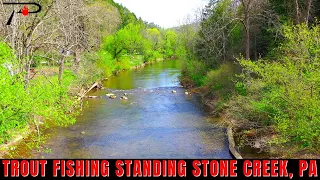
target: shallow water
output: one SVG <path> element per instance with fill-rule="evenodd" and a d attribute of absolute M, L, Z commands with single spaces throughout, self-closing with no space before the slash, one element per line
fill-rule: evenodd
<path fill-rule="evenodd" d="M 177 78 L 180 72 L 180 66 L 179 61 L 171 60 L 159 62 L 141 69 L 122 72 L 116 76 L 108 79 L 104 84 L 106 89 L 94 92 L 90 95 L 99 97 L 98 99 L 87 99 L 88 105 L 77 119 L 77 123 L 72 126 L 65 128 L 54 128 L 47 131 L 51 136 L 43 146 L 51 150 L 51 153 L 30 150 L 30 152 L 16 153 L 20 158 L 29 154 L 33 158 L 92 158 L 96 159 L 101 158 L 127 159 L 144 158 L 162 159 L 173 158 L 223 158 L 231 158 L 228 148 L 228 144 L 224 128 L 218 127 L 201 111 L 197 96 L 193 96 L 185 95 L 185 90 L 180 86 Z M 118 99 L 112 100 L 105 96 L 108 92 L 116 95 Z M 125 101 L 119 99 L 126 92 L 129 99 Z M 26 151 L 24 147 L 18 147 L 16 151 L 23 149 Z M 178 93 L 171 93 L 174 89 Z M 81 134 L 84 130 L 86 134 Z"/>

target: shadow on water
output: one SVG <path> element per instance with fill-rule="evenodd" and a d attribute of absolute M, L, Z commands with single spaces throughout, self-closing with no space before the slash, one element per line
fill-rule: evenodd
<path fill-rule="evenodd" d="M 213 124 L 198 107 L 198 99 L 194 96 L 185 95 L 185 90 L 179 85 L 178 78 L 180 71 L 180 66 L 179 61 L 170 60 L 149 65 L 142 69 L 122 72 L 118 75 L 110 78 L 104 83 L 106 89 L 94 92 L 91 94 L 100 98 L 86 100 L 88 105 L 77 119 L 77 123 L 72 126 L 65 128 L 54 128 L 50 129 L 45 132 L 51 136 L 44 145 L 44 149 L 51 149 L 51 153 L 45 152 L 38 153 L 34 151 L 21 147 L 17 148 L 16 153 L 21 159 L 26 153 L 35 158 L 114 158 L 119 159 L 152 158 L 231 158 L 228 148 L 228 144 L 224 128 L 218 127 Z M 116 95 L 117 99 L 111 100 L 105 94 L 112 93 Z M 128 96 L 129 100 L 119 100 L 124 93 Z M 177 93 L 171 93 L 174 89 Z M 22 150 L 24 153 L 17 153 Z M 85 135 L 80 133 L 85 131 Z"/>

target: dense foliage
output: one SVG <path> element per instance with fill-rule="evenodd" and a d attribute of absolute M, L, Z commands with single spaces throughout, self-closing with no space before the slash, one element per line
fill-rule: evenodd
<path fill-rule="evenodd" d="M 178 44 L 178 35 L 176 31 L 172 30 L 167 30 L 159 29 L 155 27 L 149 29 L 146 24 L 141 21 L 137 20 L 119 29 L 115 34 L 106 37 L 101 50 L 99 53 L 98 61 L 99 67 L 103 69 L 104 75 L 108 76 L 112 74 L 113 72 L 129 68 L 134 66 L 138 66 L 144 63 L 162 59 L 176 56 L 178 54 L 176 49 L 180 46 L 182 46 Z"/>
<path fill-rule="evenodd" d="M 320 27 L 317 22 L 320 4 L 313 0 L 289 2 L 268 0 L 212 0 L 202 11 L 198 22 L 186 24 L 190 28 L 197 29 L 197 33 L 184 44 L 187 54 L 183 74 L 181 78 L 182 82 L 187 85 L 192 84 L 209 87 L 211 96 L 215 99 L 216 114 L 223 112 L 237 129 L 239 142 L 243 145 L 248 145 L 261 150 L 271 150 L 271 144 L 281 147 L 272 153 L 281 153 L 287 157 L 291 151 L 296 153 L 300 150 L 311 150 L 314 154 L 320 142 L 319 90 L 320 85 L 319 78 Z M 287 152 L 281 151 L 282 147 L 287 147 Z"/>
<path fill-rule="evenodd" d="M 237 103 L 232 106 L 236 108 L 235 113 L 240 117 L 253 120 L 261 125 L 275 125 L 282 136 L 284 142 L 291 141 L 299 142 L 305 147 L 311 146 L 315 148 L 319 146 L 320 140 L 320 127 L 319 95 L 320 75 L 319 66 L 320 42 L 316 40 L 320 38 L 320 26 L 314 26 L 310 29 L 304 24 L 291 27 L 285 26 L 285 43 L 280 47 L 283 54 L 279 55 L 277 61 L 267 61 L 261 60 L 254 62 L 242 59 L 240 61 L 241 66 L 249 73 L 243 73 L 247 96 L 236 96 Z M 254 77 L 250 75 L 252 73 L 256 75 Z M 238 102 L 248 102 L 244 104 Z"/>
<path fill-rule="evenodd" d="M 25 90 L 25 84 L 20 74 L 14 74 L 10 73 L 5 63 L 10 64 L 14 68 L 16 64 L 12 62 L 15 58 L 12 52 L 6 44 L 0 43 L 1 54 L 0 73 L 0 143 L 6 142 L 11 136 L 15 134 L 17 130 L 25 129 L 26 125 L 37 126 L 42 123 L 53 124 L 62 126 L 70 124 L 76 120 L 73 117 L 77 112 L 75 108 L 78 104 L 68 95 L 67 90 L 68 83 L 67 81 L 61 86 L 58 85 L 58 79 L 54 78 L 47 79 L 43 78 L 39 78 L 31 82 L 29 87 Z"/>

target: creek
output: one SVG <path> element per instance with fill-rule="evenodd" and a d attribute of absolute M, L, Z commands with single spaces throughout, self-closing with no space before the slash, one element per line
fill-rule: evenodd
<path fill-rule="evenodd" d="M 104 89 L 91 92 L 89 96 L 98 96 L 98 98 L 85 100 L 86 105 L 81 114 L 77 117 L 77 121 L 74 125 L 67 127 L 52 128 L 45 131 L 50 136 L 43 145 L 44 150 L 49 148 L 50 152 L 44 151 L 39 152 L 33 149 L 29 149 L 21 145 L 17 147 L 13 156 L 17 158 L 33 157 L 31 158 L 82 159 L 86 158 L 99 159 L 169 159 L 167 158 L 182 159 L 190 158 L 197 159 L 201 158 L 208 159 L 227 159 L 232 158 L 229 152 L 226 133 L 226 129 L 215 124 L 215 120 L 209 117 L 203 112 L 197 95 L 186 95 L 185 90 L 179 85 L 178 77 L 181 71 L 180 66 L 180 61 L 176 60 L 169 60 L 158 62 L 139 69 L 120 72 L 118 75 L 111 77 L 104 82 Z M 105 95 L 109 93 L 115 94 L 117 98 L 112 100 Z M 122 100 L 119 98 L 125 94 L 129 100 Z"/>

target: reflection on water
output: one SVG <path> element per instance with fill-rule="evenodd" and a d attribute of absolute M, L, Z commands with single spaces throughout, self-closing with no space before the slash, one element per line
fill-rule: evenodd
<path fill-rule="evenodd" d="M 167 61 L 158 62 L 136 70 L 129 71 L 125 71 L 120 73 L 116 76 L 110 78 L 104 83 L 106 87 L 114 89 L 118 89 L 127 90 L 137 88 L 148 88 L 167 87 L 171 87 L 179 85 L 178 80 L 179 71 L 180 67 L 180 61 L 175 61 L 171 60 Z"/>
<path fill-rule="evenodd" d="M 105 82 L 105 86 L 107 89 L 95 92 L 91 95 L 99 96 L 100 98 L 87 100 L 88 105 L 77 119 L 77 123 L 71 127 L 53 129 L 48 131 L 51 137 L 44 146 L 47 148 L 52 149 L 52 153 L 44 153 L 37 154 L 31 152 L 32 157 L 59 158 L 115 158 L 119 159 L 150 158 L 231 158 L 228 149 L 228 144 L 225 134 L 225 129 L 218 128 L 208 121 L 204 114 L 197 106 L 196 98 L 184 95 L 185 90 L 180 87 L 177 78 L 180 72 L 179 67 L 179 61 L 171 60 L 154 64 L 141 69 L 123 72 Z M 107 93 L 114 93 L 118 98 L 114 100 L 109 99 L 104 95 Z M 126 92 L 129 100 L 125 101 L 118 99 Z M 172 90 L 177 90 L 176 94 L 172 93 Z M 85 130 L 85 134 L 80 133 Z"/>

